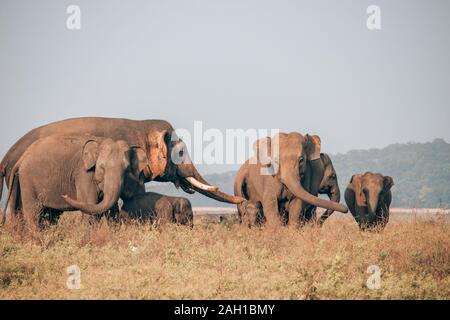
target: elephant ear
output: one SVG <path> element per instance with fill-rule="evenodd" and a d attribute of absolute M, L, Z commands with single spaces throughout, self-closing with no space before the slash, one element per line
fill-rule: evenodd
<path fill-rule="evenodd" d="M 88 140 L 85 144 L 83 148 L 83 150 L 82 159 L 85 170 L 88 171 L 95 167 L 98 157 L 99 149 L 99 145 L 97 141 L 93 140 Z"/>
<path fill-rule="evenodd" d="M 170 139 L 170 135 L 167 130 L 155 132 L 149 135 L 148 140 L 149 152 L 148 162 L 151 173 L 151 178 L 152 180 L 159 176 L 163 175 L 166 169 L 168 161 L 168 149 L 167 145 Z"/>
<path fill-rule="evenodd" d="M 359 207 L 365 206 L 365 199 L 362 190 L 361 182 L 362 178 L 361 174 L 356 174 L 352 176 L 350 181 L 350 185 L 354 192 L 355 193 L 356 203 Z"/>
<path fill-rule="evenodd" d="M 390 190 L 394 184 L 393 178 L 389 176 L 385 176 L 383 179 L 384 183 L 384 186 L 385 190 Z"/>
<path fill-rule="evenodd" d="M 146 153 L 142 147 L 138 146 L 132 146 L 131 149 L 131 161 L 132 167 L 134 172 L 137 172 L 137 176 L 139 176 L 142 171 L 145 175 L 149 175 L 148 169 L 149 163 L 149 161 Z"/>

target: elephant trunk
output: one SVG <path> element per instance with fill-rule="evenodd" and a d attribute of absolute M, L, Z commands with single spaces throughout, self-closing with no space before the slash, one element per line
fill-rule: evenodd
<path fill-rule="evenodd" d="M 109 178 L 105 176 L 104 187 L 105 185 L 104 196 L 101 202 L 97 204 L 91 204 L 87 203 L 77 200 L 73 199 L 67 195 L 63 195 L 64 200 L 73 207 L 85 213 L 89 214 L 94 215 L 105 212 L 108 210 L 118 201 L 122 187 L 123 181 L 123 177 L 113 177 L 110 173 Z M 117 182 L 118 178 L 120 180 Z"/>
<path fill-rule="evenodd" d="M 204 179 L 192 164 L 191 172 L 191 176 L 185 177 L 185 180 L 188 185 L 192 186 L 192 189 L 208 197 L 221 202 L 229 203 L 234 204 L 238 204 L 242 203 L 245 199 L 241 197 L 229 195 L 225 193 L 218 190 L 218 187 L 212 186 Z"/>
<path fill-rule="evenodd" d="M 340 194 L 340 190 L 338 184 L 336 183 L 330 190 L 327 194 L 328 194 L 330 201 L 332 201 L 338 203 L 340 202 L 341 195 Z M 320 218 L 320 222 L 322 223 L 335 212 L 333 211 L 335 210 L 327 209 L 322 215 Z"/>
<path fill-rule="evenodd" d="M 345 213 L 348 212 L 348 208 L 345 206 L 338 203 L 325 200 L 314 196 L 309 193 L 303 188 L 299 182 L 299 179 L 295 179 L 295 175 L 288 174 L 284 177 L 282 177 L 282 181 L 289 190 L 291 192 L 297 197 L 305 202 L 313 205 L 319 207 Z"/>
<path fill-rule="evenodd" d="M 378 196 L 376 195 L 371 195 L 367 194 L 366 199 L 368 211 L 369 219 L 369 221 L 374 221 L 376 217 L 376 213 L 378 205 Z"/>

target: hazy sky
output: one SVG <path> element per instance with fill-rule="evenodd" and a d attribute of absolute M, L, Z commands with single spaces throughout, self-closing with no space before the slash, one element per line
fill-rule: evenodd
<path fill-rule="evenodd" d="M 74 0 L 34 1 L 0 0 L 0 155 L 4 154 L 14 141 L 32 128 L 53 121 L 76 116 L 109 116 L 139 119 L 163 118 L 169 120 L 175 127 L 192 128 L 194 120 L 202 120 L 205 128 L 278 128 L 282 130 L 316 133 L 322 137 L 324 150 L 333 153 L 384 146 L 397 142 L 425 142 L 440 137 L 450 141 L 450 17 L 450 1 L 355 1 L 215 0 L 103 1 Z M 81 7 L 81 30 L 71 31 L 66 28 L 66 8 L 71 3 Z M 371 31 L 366 28 L 366 9 L 371 3 L 381 7 L 381 30 Z M 216 167 L 201 168 L 208 172 Z"/>

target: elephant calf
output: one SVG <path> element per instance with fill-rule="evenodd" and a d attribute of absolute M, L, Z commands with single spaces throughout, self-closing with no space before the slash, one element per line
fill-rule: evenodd
<path fill-rule="evenodd" d="M 85 213 L 94 215 L 105 212 L 117 204 L 119 196 L 122 191 L 125 178 L 132 175 L 138 176 L 145 166 L 138 165 L 146 159 L 145 151 L 138 147 L 131 147 L 125 142 L 85 135 L 79 136 L 51 136 L 37 140 L 24 153 L 11 172 L 10 185 L 10 214 L 15 215 L 17 209 L 21 208 L 27 226 L 32 229 L 38 229 L 44 213 L 51 212 L 51 216 L 58 217 L 63 211 L 80 210 Z"/>
<path fill-rule="evenodd" d="M 121 213 L 121 215 L 132 219 L 156 221 L 158 225 L 169 223 L 176 223 L 182 225 L 193 226 L 193 212 L 191 204 L 189 200 L 183 197 L 171 197 L 151 192 L 147 192 L 136 196 L 124 202 Z"/>
<path fill-rule="evenodd" d="M 353 175 L 345 192 L 345 200 L 353 216 L 362 230 L 364 230 L 376 227 L 384 228 L 388 222 L 389 218 L 389 210 L 392 199 L 391 189 L 394 184 L 392 177 L 383 175 L 378 173 L 366 172 L 367 173 Z"/>

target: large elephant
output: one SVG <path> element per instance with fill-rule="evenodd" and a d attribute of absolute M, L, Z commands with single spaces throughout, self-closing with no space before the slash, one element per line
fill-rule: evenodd
<path fill-rule="evenodd" d="M 389 176 L 384 176 L 378 173 L 366 172 L 367 173 L 353 175 L 345 192 L 345 200 L 353 216 L 361 229 L 364 230 L 378 226 L 383 229 L 389 220 L 389 210 L 392 199 L 391 189 L 394 184 L 393 178 Z"/>
<path fill-rule="evenodd" d="M 281 223 L 280 208 L 288 207 L 289 217 L 289 224 L 299 224 L 301 211 L 304 203 L 342 212 L 347 212 L 347 208 L 343 205 L 316 197 L 307 192 L 301 182 L 307 169 L 308 161 L 314 166 L 320 165 L 320 159 L 315 148 L 311 148 L 310 143 L 315 139 L 308 139 L 299 133 L 293 132 L 288 134 L 280 132 L 271 139 L 270 137 L 258 140 L 255 144 L 255 156 L 244 163 L 236 175 L 234 192 L 236 196 L 245 198 L 254 204 L 258 204 L 261 206 L 268 224 L 272 225 Z M 241 205 L 237 205 L 239 211 Z"/>
<path fill-rule="evenodd" d="M 101 138 L 87 135 L 79 136 L 51 136 L 37 140 L 22 155 L 12 170 L 12 177 L 10 181 L 10 211 L 13 217 L 20 202 L 26 225 L 31 228 L 37 229 L 43 213 L 48 209 L 52 210 L 52 215 L 58 215 L 65 211 L 80 210 L 84 213 L 95 215 L 107 211 L 116 204 L 123 189 L 123 184 L 126 175 L 138 176 L 145 168 L 147 157 L 145 151 L 139 147 L 131 147 L 124 141 L 114 141 L 108 138 Z M 138 168 L 131 168 L 133 158 L 137 159 Z"/>
<path fill-rule="evenodd" d="M 340 203 L 340 189 L 338 183 L 337 175 L 331 160 L 330 155 L 322 153 L 320 155 L 320 159 L 324 168 L 322 178 L 319 186 L 318 193 L 327 195 L 331 201 Z M 308 205 L 305 209 L 304 215 L 304 219 L 306 220 L 315 219 L 317 206 Z M 320 217 L 317 222 L 321 225 L 333 214 L 334 210 L 327 209 Z M 320 175 L 320 173 L 317 174 Z"/>
<path fill-rule="evenodd" d="M 189 193 L 196 191 L 216 200 L 236 204 L 242 202 L 244 199 L 220 192 L 217 188 L 208 184 L 198 172 L 193 164 L 186 150 L 185 143 L 177 137 L 172 126 L 166 120 L 143 120 L 142 121 L 112 118 L 87 117 L 70 119 L 52 123 L 32 130 L 26 134 L 11 147 L 0 164 L 0 199 L 2 194 L 3 182 L 3 176 L 8 186 L 10 178 L 10 172 L 22 155 L 31 144 L 40 138 L 56 135 L 70 135 L 89 134 L 95 136 L 109 138 L 116 140 L 124 140 L 131 146 L 139 146 L 145 151 L 148 160 L 144 172 L 144 182 L 152 181 L 173 182 L 177 187 L 181 186 L 183 190 Z"/>
<path fill-rule="evenodd" d="M 182 225 L 193 226 L 193 212 L 191 204 L 189 200 L 183 197 L 173 197 L 151 192 L 147 192 L 135 196 L 131 199 L 124 201 L 120 214 L 129 219 L 156 221 L 158 225 L 169 223 L 176 223 Z"/>

